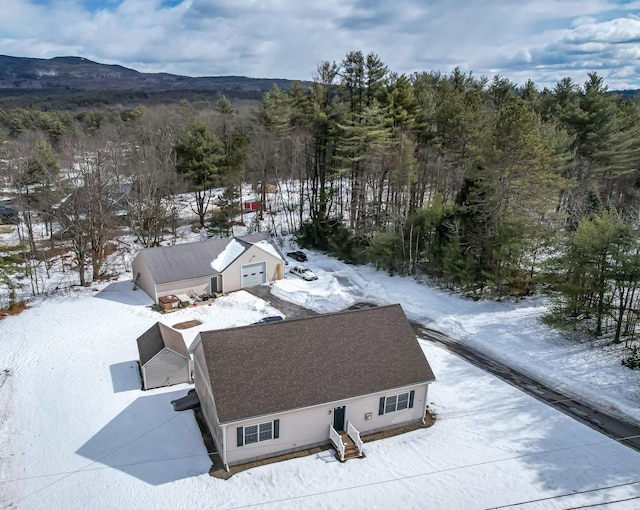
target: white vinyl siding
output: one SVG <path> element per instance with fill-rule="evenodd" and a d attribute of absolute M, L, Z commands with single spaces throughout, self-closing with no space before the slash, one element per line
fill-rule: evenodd
<path fill-rule="evenodd" d="M 141 289 L 149 295 L 153 301 L 157 301 L 156 286 L 150 273 L 143 253 L 138 253 L 133 260 L 132 265 L 132 278 L 136 288 Z"/>
<path fill-rule="evenodd" d="M 190 368 L 188 359 L 170 350 L 165 348 L 157 354 L 142 367 L 143 381 L 145 389 L 150 389 L 177 384 L 190 382 Z"/>
<path fill-rule="evenodd" d="M 227 463 L 231 466 L 322 445 L 329 443 L 329 427 L 333 422 L 333 412 L 336 407 L 346 405 L 348 409 L 347 420 L 363 435 L 391 429 L 413 423 L 419 423 L 424 417 L 428 383 L 424 383 L 410 387 L 398 388 L 394 395 L 415 393 L 413 406 L 404 411 L 378 415 L 379 400 L 385 398 L 385 393 L 381 392 L 336 402 L 279 413 L 257 420 L 247 420 L 243 423 L 235 423 L 238 439 L 230 426 L 227 438 Z M 244 443 L 244 428 L 264 423 L 274 423 L 278 420 L 278 431 L 277 435 L 274 424 L 274 439 L 246 447 Z"/>
<path fill-rule="evenodd" d="M 193 351 L 194 367 L 194 381 L 196 392 L 199 398 L 203 416 L 219 452 L 223 452 L 223 430 L 219 423 L 216 409 L 212 394 L 209 375 L 202 352 L 203 348 L 199 341 Z"/>

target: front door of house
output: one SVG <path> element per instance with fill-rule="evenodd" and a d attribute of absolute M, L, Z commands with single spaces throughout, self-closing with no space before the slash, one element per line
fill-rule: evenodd
<path fill-rule="evenodd" d="M 339 407 L 335 407 L 333 411 L 333 427 L 336 431 L 340 432 L 345 430 L 346 406 Z"/>
<path fill-rule="evenodd" d="M 211 277 L 210 282 L 210 293 L 213 294 L 217 292 L 218 290 L 218 280 L 217 276 L 213 276 L 215 277 Z"/>

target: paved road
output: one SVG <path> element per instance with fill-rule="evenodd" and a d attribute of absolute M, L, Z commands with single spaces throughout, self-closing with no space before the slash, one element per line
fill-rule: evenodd
<path fill-rule="evenodd" d="M 419 337 L 440 345 L 474 365 L 494 375 L 584 424 L 640 452 L 640 427 L 608 414 L 598 411 L 543 384 L 501 363 L 491 359 L 482 353 L 472 348 L 459 343 L 442 333 L 414 323 L 413 327 Z"/>

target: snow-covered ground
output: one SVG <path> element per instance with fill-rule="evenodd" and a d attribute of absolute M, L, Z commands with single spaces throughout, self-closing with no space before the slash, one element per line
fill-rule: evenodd
<path fill-rule="evenodd" d="M 425 341 L 420 341 L 438 379 L 430 391 L 430 406 L 438 415 L 433 427 L 365 444 L 366 459 L 339 464 L 330 452 L 255 468 L 224 481 L 208 476 L 210 462 L 191 412 L 174 413 L 170 401 L 187 393 L 188 384 L 144 392 L 139 389 L 136 338 L 158 320 L 170 325 L 197 318 L 204 324 L 183 332 L 189 345 L 199 330 L 247 324 L 280 311 L 243 291 L 218 299 L 210 306 L 195 307 L 162 316 L 147 308 L 150 300 L 123 275 L 121 280 L 33 301 L 29 309 L 0 322 L 0 508 L 48 509 L 245 508 L 400 508 L 469 509 L 514 506 L 518 508 L 568 508 L 619 500 L 615 509 L 640 507 L 640 454 L 588 428 Z M 545 307 L 535 301 L 510 304 L 467 301 L 405 278 L 392 278 L 368 268 L 348 266 L 323 255 L 311 253 L 309 265 L 320 278 L 312 283 L 290 276 L 272 286 L 274 294 L 322 312 L 342 309 L 358 300 L 380 303 L 401 302 L 409 317 L 452 334 L 563 387 L 638 417 L 637 375 L 589 349 L 589 345 L 569 343 L 538 322 Z"/>
<path fill-rule="evenodd" d="M 617 346 L 596 345 L 590 341 L 569 340 L 539 320 L 547 312 L 546 301 L 541 298 L 524 299 L 519 302 L 472 301 L 424 284 L 407 277 L 390 277 L 384 272 L 368 267 L 349 266 L 325 255 L 314 253 L 310 259 L 311 268 L 321 277 L 316 283 L 287 280 L 274 285 L 274 294 L 286 300 L 296 302 L 320 312 L 341 310 L 359 300 L 378 304 L 401 303 L 408 318 L 448 334 L 458 341 L 470 345 L 511 366 L 566 393 L 603 408 L 611 413 L 640 424 L 640 372 L 631 370 L 621 365 L 621 348 Z"/>

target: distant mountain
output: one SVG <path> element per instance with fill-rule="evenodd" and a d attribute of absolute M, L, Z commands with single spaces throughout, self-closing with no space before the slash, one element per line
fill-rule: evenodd
<path fill-rule="evenodd" d="M 80 57 L 57 57 L 45 59 L 5 56 L 0 54 L 0 102 L 5 103 L 21 103 L 38 104 L 45 100 L 58 103 L 62 101 L 59 96 L 74 95 L 78 98 L 91 102 L 93 97 L 109 104 L 109 95 L 117 102 L 140 102 L 141 99 L 153 102 L 155 97 L 159 102 L 163 98 L 189 98 L 194 96 L 210 98 L 222 94 L 238 98 L 257 98 L 277 84 L 280 88 L 287 89 L 293 84 L 293 80 L 253 78 L 238 76 L 191 77 L 162 73 L 144 73 L 118 65 L 108 65 L 99 63 Z"/>

